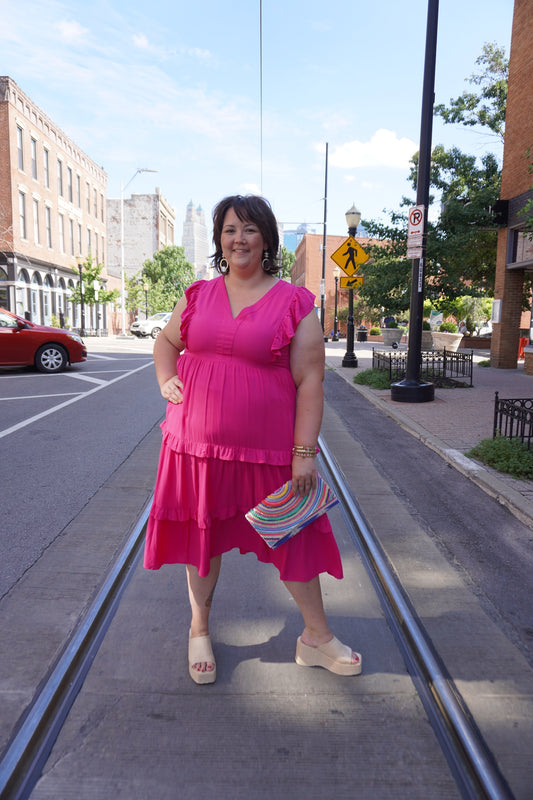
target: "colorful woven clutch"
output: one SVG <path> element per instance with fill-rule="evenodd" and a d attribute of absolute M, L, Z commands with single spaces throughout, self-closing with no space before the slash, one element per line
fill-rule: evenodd
<path fill-rule="evenodd" d="M 245 515 L 247 520 L 259 534 L 270 548 L 275 549 L 294 536 L 303 528 L 338 503 L 336 496 L 319 474 L 316 488 L 304 497 L 293 495 L 290 480 L 267 497 Z"/>

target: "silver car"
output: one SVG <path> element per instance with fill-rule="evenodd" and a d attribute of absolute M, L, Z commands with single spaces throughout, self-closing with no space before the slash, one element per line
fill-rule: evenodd
<path fill-rule="evenodd" d="M 130 328 L 130 333 L 138 337 L 145 337 L 150 336 L 154 339 L 157 337 L 161 330 L 168 322 L 171 316 L 171 312 L 159 312 L 141 321 L 138 320 L 133 323 Z"/>

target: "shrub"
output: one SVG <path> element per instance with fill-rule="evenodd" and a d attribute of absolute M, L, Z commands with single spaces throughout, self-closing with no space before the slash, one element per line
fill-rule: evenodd
<path fill-rule="evenodd" d="M 429 321 L 425 320 L 423 320 L 422 325 L 422 330 L 431 330 L 431 327 Z"/>
<path fill-rule="evenodd" d="M 386 327 L 389 328 L 394 328 L 394 329 L 399 327 L 398 323 L 394 320 L 387 322 Z"/>
<path fill-rule="evenodd" d="M 380 335 L 381 331 L 381 329 L 376 327 L 372 327 L 369 332 L 370 335 Z"/>
<path fill-rule="evenodd" d="M 455 323 L 449 322 L 444 322 L 440 325 L 439 330 L 440 332 L 444 332 L 455 333 L 458 331 L 458 327 Z"/>
<path fill-rule="evenodd" d="M 485 359 L 478 362 L 477 361 L 477 366 L 484 367 L 490 367 L 491 365 L 491 363 L 489 359 Z"/>
<path fill-rule="evenodd" d="M 370 386 L 371 388 L 378 389 L 390 389 L 390 381 L 388 372 L 372 368 L 370 369 L 364 370 L 354 376 L 353 381 L 358 384 Z"/>
<path fill-rule="evenodd" d="M 501 472 L 509 474 L 516 478 L 533 480 L 533 450 L 528 449 L 520 440 L 507 438 L 499 436 L 493 439 L 484 439 L 470 451 L 466 453 L 467 457 L 474 458 L 489 466 Z"/>

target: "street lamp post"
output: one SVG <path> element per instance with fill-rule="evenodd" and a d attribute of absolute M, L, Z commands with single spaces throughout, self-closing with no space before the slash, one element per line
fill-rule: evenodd
<path fill-rule="evenodd" d="M 334 313 L 334 328 L 333 332 L 332 341 L 339 341 L 338 328 L 338 283 L 341 271 L 340 267 L 336 266 L 333 270 L 333 272 L 335 283 Z"/>
<path fill-rule="evenodd" d="M 345 355 L 342 362 L 342 367 L 357 368 L 358 364 L 357 358 L 354 352 L 354 315 L 353 313 L 354 309 L 353 288 L 349 288 L 349 305 L 347 321 L 347 347 Z M 353 205 L 345 214 L 348 227 L 349 236 L 355 238 L 357 230 L 361 217 L 360 211 Z"/>
<path fill-rule="evenodd" d="M 125 185 L 121 183 L 120 208 L 120 218 L 121 264 L 121 331 L 122 335 L 126 335 L 125 316 L 125 263 L 124 240 L 124 192 L 127 187 L 139 173 L 148 172 L 155 172 L 159 171 L 146 168 L 138 168 L 130 179 Z"/>
<path fill-rule="evenodd" d="M 148 293 L 149 285 L 146 283 L 144 283 L 143 286 L 145 297 L 145 316 L 147 320 L 148 318 Z"/>
<path fill-rule="evenodd" d="M 80 259 L 78 265 L 80 285 L 80 298 L 81 320 L 80 336 L 85 336 L 85 308 L 84 301 L 83 282 L 82 271 L 83 267 L 83 263 Z"/>

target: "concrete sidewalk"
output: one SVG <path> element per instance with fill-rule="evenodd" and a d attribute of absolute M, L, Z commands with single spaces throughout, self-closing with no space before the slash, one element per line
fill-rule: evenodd
<path fill-rule="evenodd" d="M 326 343 L 326 367 L 334 370 L 375 405 L 415 436 L 504 505 L 525 524 L 533 529 L 533 482 L 514 479 L 468 458 L 464 454 L 483 439 L 492 438 L 495 391 L 503 398 L 533 398 L 533 377 L 524 374 L 522 361 L 516 370 L 505 370 L 479 366 L 479 362 L 490 357 L 489 351 L 474 352 L 473 388 L 435 389 L 435 401 L 422 403 L 400 403 L 391 400 L 390 390 L 381 391 L 353 383 L 354 374 L 372 367 L 372 348 L 389 350 L 376 342 L 356 343 L 354 349 L 359 364 L 356 369 L 342 367 L 342 360 L 346 350 L 346 340 Z"/>

